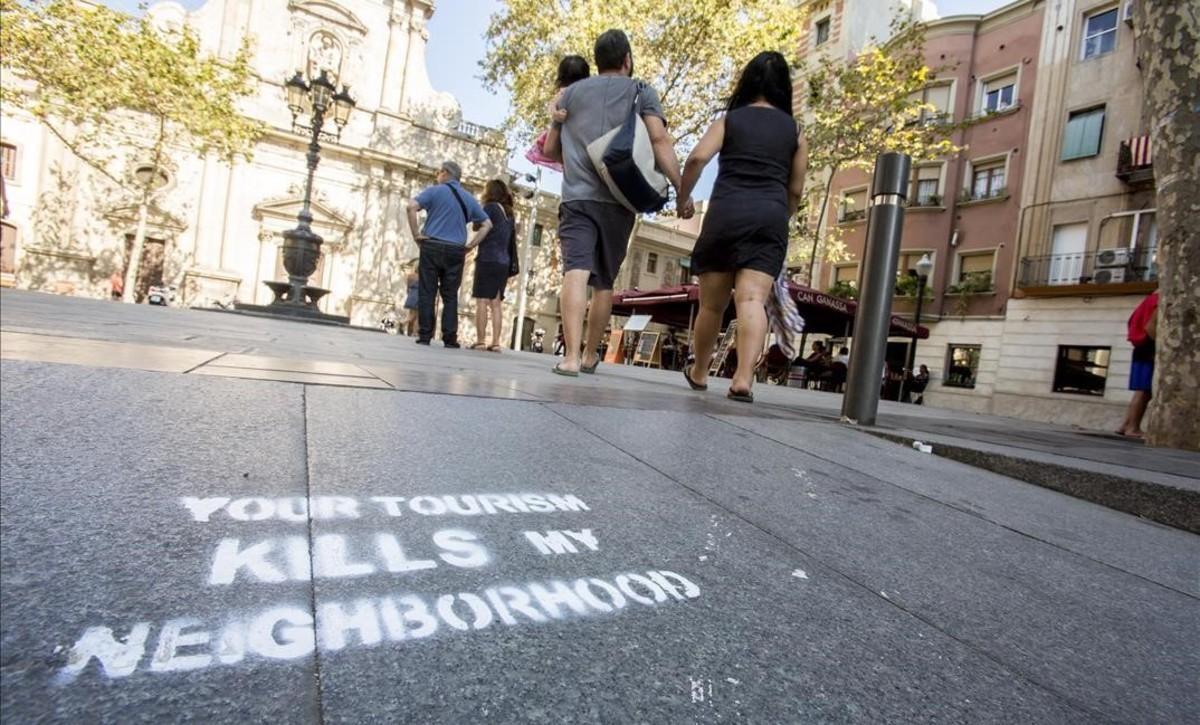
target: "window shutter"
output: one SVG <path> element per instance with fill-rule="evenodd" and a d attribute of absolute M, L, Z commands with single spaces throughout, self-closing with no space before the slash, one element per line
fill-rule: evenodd
<path fill-rule="evenodd" d="M 640 277 L 640 273 L 642 265 L 642 250 L 633 250 L 631 264 L 629 267 L 630 272 L 629 283 L 630 288 L 635 288 L 639 287 Z"/>
<path fill-rule="evenodd" d="M 1103 109 L 1087 113 L 1084 119 L 1084 128 L 1082 132 L 1083 142 L 1082 152 L 1087 155 L 1095 155 L 1099 153 L 1101 142 L 1104 118 L 1105 114 Z"/>
<path fill-rule="evenodd" d="M 1072 159 L 1081 156 L 1083 133 L 1083 123 L 1081 118 L 1076 117 L 1068 120 L 1064 135 L 1062 157 L 1064 159 Z"/>
<path fill-rule="evenodd" d="M 949 112 L 951 86 L 948 83 L 931 86 L 926 89 L 926 102 L 936 107 L 938 113 L 945 113 Z"/>

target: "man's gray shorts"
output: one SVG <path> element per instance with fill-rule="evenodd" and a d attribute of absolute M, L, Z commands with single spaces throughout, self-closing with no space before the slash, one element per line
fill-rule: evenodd
<path fill-rule="evenodd" d="M 576 270 L 590 271 L 588 285 L 598 290 L 611 290 L 627 252 L 629 237 L 635 222 L 635 215 L 619 204 L 585 200 L 577 200 L 560 203 L 558 233 L 562 251 L 564 273 Z"/>

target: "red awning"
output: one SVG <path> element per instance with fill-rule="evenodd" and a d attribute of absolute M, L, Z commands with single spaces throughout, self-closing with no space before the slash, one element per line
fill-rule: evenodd
<path fill-rule="evenodd" d="M 690 284 L 647 291 L 633 289 L 614 293 L 613 315 L 649 314 L 654 322 L 670 326 L 686 328 L 695 315 L 699 299 L 699 286 Z M 814 289 L 789 283 L 790 290 L 806 323 L 806 332 L 839 336 L 853 334 L 853 321 L 857 306 L 855 301 L 829 295 Z M 928 329 L 898 315 L 892 315 L 889 336 L 928 338 Z M 726 321 L 734 317 L 734 307 L 731 303 L 726 313 Z"/>

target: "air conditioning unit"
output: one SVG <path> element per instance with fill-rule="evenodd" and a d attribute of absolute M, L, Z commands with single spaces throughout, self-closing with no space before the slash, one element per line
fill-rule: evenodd
<path fill-rule="evenodd" d="M 1121 283 L 1132 280 L 1132 272 L 1125 268 L 1113 268 L 1099 269 L 1095 273 L 1092 280 L 1094 284 L 1108 284 Z"/>
<path fill-rule="evenodd" d="M 1116 248 L 1098 251 L 1096 259 L 1096 266 L 1101 268 L 1110 267 L 1122 267 L 1130 264 L 1132 257 L 1131 250 L 1124 248 Z"/>
<path fill-rule="evenodd" d="M 1132 27 L 1134 22 L 1134 2 L 1137 0 L 1130 0 L 1124 4 L 1121 15 L 1124 22 Z"/>

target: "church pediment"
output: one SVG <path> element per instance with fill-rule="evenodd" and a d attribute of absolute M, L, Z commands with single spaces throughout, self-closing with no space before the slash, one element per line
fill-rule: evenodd
<path fill-rule="evenodd" d="M 303 207 L 303 200 L 297 197 L 261 202 L 253 208 L 252 215 L 255 220 L 271 219 L 295 222 L 297 216 Z M 353 227 L 353 222 L 337 212 L 319 200 L 315 199 L 310 202 L 310 212 L 313 218 L 313 226 L 333 229 L 344 233 L 350 231 Z"/>
<path fill-rule="evenodd" d="M 367 28 L 351 11 L 329 0 L 289 0 L 288 6 L 290 11 L 306 13 L 325 21 L 342 27 L 362 35 L 367 35 Z"/>
<path fill-rule="evenodd" d="M 152 205 L 148 210 L 147 225 L 149 229 L 168 231 L 178 233 L 184 231 L 188 225 L 182 220 L 167 212 Z M 127 227 L 136 226 L 139 215 L 139 207 L 134 205 L 113 208 L 104 214 L 105 218 L 117 225 Z"/>

